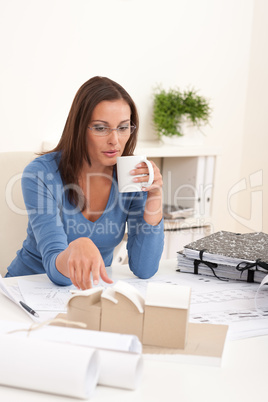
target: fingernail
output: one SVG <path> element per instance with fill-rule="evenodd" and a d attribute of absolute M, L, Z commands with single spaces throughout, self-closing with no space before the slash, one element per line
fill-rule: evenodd
<path fill-rule="evenodd" d="M 95 280 L 93 281 L 94 285 L 98 285 L 99 281 L 97 280 Z"/>
<path fill-rule="evenodd" d="M 131 170 L 130 173 L 131 174 L 135 174 L 135 170 Z"/>
<path fill-rule="evenodd" d="M 142 167 L 142 164 L 140 163 L 136 165 L 137 169 L 139 167 Z"/>
<path fill-rule="evenodd" d="M 133 182 L 138 182 L 140 180 L 137 178 L 133 178 Z"/>

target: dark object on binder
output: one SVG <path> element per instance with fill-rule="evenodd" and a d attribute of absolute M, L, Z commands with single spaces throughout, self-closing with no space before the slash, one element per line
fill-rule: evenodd
<path fill-rule="evenodd" d="M 197 274 L 213 275 L 222 280 L 231 279 L 236 279 L 245 280 L 248 282 L 261 282 L 263 278 L 268 272 L 268 235 L 264 233 L 259 232 L 244 234 L 240 234 L 224 231 L 220 231 L 191 243 L 184 247 L 184 251 L 178 253 L 178 264 L 180 271 L 187 272 L 191 272 Z"/>

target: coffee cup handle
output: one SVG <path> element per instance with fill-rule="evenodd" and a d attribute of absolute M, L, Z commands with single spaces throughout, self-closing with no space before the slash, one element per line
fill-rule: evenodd
<path fill-rule="evenodd" d="M 145 186 L 148 187 L 153 183 L 154 179 L 154 170 L 152 165 L 151 162 L 146 159 L 144 161 L 146 164 L 148 168 L 149 172 L 149 178 L 148 182 L 146 182 Z"/>

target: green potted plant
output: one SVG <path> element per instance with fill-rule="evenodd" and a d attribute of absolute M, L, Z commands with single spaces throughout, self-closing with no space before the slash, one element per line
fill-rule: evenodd
<path fill-rule="evenodd" d="M 209 102 L 205 97 L 199 95 L 196 90 L 192 89 L 183 91 L 177 88 L 166 91 L 166 90 L 158 88 L 154 93 L 153 114 L 153 121 L 157 136 L 161 139 L 174 137 L 177 138 L 186 135 L 187 128 L 193 130 L 193 129 L 201 131 L 201 126 L 208 124 L 211 113 Z"/>

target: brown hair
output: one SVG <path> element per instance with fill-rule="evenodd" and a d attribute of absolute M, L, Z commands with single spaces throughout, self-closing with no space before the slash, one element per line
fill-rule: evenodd
<path fill-rule="evenodd" d="M 139 124 L 138 113 L 134 102 L 125 89 L 117 83 L 108 78 L 104 77 L 96 76 L 84 83 L 77 92 L 74 99 L 61 137 L 56 147 L 51 152 L 61 152 L 61 156 L 59 164 L 59 170 L 63 181 L 65 185 L 70 185 L 68 196 L 69 201 L 77 206 L 79 196 L 76 191 L 72 190 L 73 184 L 78 185 L 78 175 L 82 167 L 83 161 L 86 160 L 91 166 L 91 162 L 87 150 L 87 142 L 86 133 L 88 124 L 90 121 L 94 109 L 101 101 L 111 101 L 121 99 L 125 100 L 130 107 L 131 111 L 131 123 L 135 124 L 136 128 L 126 144 L 122 155 L 125 156 L 133 154 L 137 141 L 137 135 Z"/>

